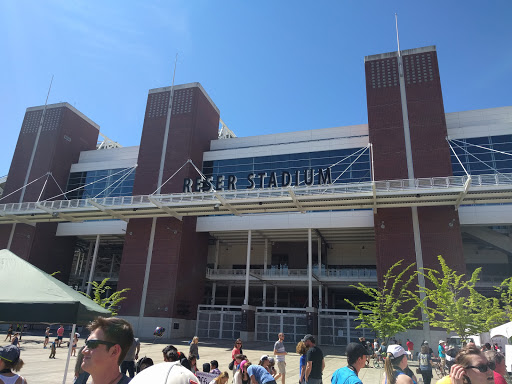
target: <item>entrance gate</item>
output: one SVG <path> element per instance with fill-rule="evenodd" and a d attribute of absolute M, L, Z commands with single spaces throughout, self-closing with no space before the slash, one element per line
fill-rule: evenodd
<path fill-rule="evenodd" d="M 297 342 L 301 340 L 307 332 L 306 314 L 304 308 L 288 308 L 266 307 L 256 307 L 256 317 L 255 321 L 256 327 L 255 331 L 256 335 L 256 340 L 261 341 L 276 341 L 278 333 L 282 331 L 285 334 L 287 342 Z"/>

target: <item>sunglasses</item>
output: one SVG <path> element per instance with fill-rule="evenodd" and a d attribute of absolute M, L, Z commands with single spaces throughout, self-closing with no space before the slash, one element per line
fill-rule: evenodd
<path fill-rule="evenodd" d="M 109 348 L 117 344 L 112 342 L 100 340 L 91 339 L 85 341 L 85 345 L 86 345 L 88 349 L 93 350 L 91 349 L 95 349 L 100 345 L 107 345 Z"/>
<path fill-rule="evenodd" d="M 238 345 L 242 345 L 242 343 L 240 342 L 235 343 Z"/>
<path fill-rule="evenodd" d="M 473 368 L 478 370 L 478 371 L 483 373 L 489 371 L 487 370 L 492 369 L 494 368 L 490 365 L 493 365 L 495 369 L 495 365 L 490 363 L 486 364 L 482 364 L 477 366 L 468 366 L 464 368 L 467 369 Z"/>

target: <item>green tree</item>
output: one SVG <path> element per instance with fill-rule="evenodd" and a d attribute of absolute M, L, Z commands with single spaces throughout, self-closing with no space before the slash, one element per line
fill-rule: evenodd
<path fill-rule="evenodd" d="M 129 288 L 125 288 L 119 291 L 115 292 L 109 296 L 102 298 L 106 292 L 106 291 L 111 289 L 111 287 L 106 285 L 110 278 L 105 278 L 100 284 L 94 281 L 89 283 L 92 283 L 93 297 L 92 297 L 81 291 L 82 294 L 95 302 L 104 308 L 108 309 L 111 313 L 113 317 L 117 315 L 117 306 L 121 301 L 127 299 L 121 295 L 131 289 Z"/>
<path fill-rule="evenodd" d="M 415 292 L 409 290 L 409 287 L 417 277 L 417 272 L 412 270 L 416 263 L 414 263 L 402 269 L 401 265 L 404 260 L 399 260 L 384 274 L 382 286 L 377 288 L 368 287 L 361 283 L 352 286 L 360 291 L 370 298 L 370 300 L 356 304 L 347 299 L 344 300 L 347 302 L 359 312 L 358 319 L 361 323 L 355 328 L 368 328 L 373 330 L 380 339 L 385 340 L 387 344 L 390 338 L 398 332 L 402 332 L 421 324 L 421 320 L 417 317 L 420 301 Z"/>
<path fill-rule="evenodd" d="M 419 287 L 420 291 L 425 293 L 425 300 L 421 304 L 432 326 L 442 328 L 449 332 L 456 332 L 464 341 L 468 336 L 484 332 L 501 323 L 503 312 L 499 307 L 497 298 L 487 298 L 476 291 L 476 285 L 481 268 L 477 268 L 468 280 L 465 274 L 459 274 L 448 266 L 442 256 L 438 256 L 441 271 L 427 268 L 422 272 L 428 282 L 425 287 Z"/>
<path fill-rule="evenodd" d="M 495 287 L 495 291 L 499 294 L 499 301 L 500 305 L 503 309 L 504 313 L 504 321 L 512 321 L 512 277 L 509 277 L 502 282 L 499 287 Z"/>

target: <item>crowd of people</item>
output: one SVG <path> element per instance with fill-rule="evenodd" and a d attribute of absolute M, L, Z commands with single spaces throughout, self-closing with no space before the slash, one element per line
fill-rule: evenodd
<path fill-rule="evenodd" d="M 189 343 L 188 356 L 171 344 L 162 349 L 162 361 L 171 365 L 156 368 L 152 359 L 147 357 L 139 359 L 140 341 L 134 337 L 132 326 L 124 319 L 99 317 L 88 325 L 89 334 L 84 345 L 78 352 L 75 369 L 75 384 L 85 384 L 90 376 L 94 384 L 127 384 L 132 378 L 134 383 L 146 383 L 138 376 L 149 378 L 157 372 L 170 372 L 187 379 L 186 384 L 201 383 L 218 384 L 227 384 L 232 376 L 232 384 L 286 384 L 286 351 L 284 333 L 279 333 L 272 353 L 262 355 L 257 362 L 252 363 L 244 353 L 242 340 L 237 338 L 231 351 L 231 361 L 226 370 L 221 370 L 217 360 L 203 363 L 199 370 L 199 340 L 196 335 Z M 459 350 L 447 348 L 445 340 L 440 340 L 437 349 L 439 358 L 434 358 L 433 350 L 425 340 L 415 356 L 414 345 L 408 338 L 404 348 L 400 341 L 392 340 L 389 345 L 374 338 L 373 343 L 360 338 L 358 343 L 351 343 L 346 347 L 347 365 L 335 371 L 332 376 L 331 384 L 363 384 L 359 375 L 371 356 L 382 356 L 385 362 L 382 384 L 417 384 L 420 376 L 424 384 L 431 384 L 433 378 L 432 369 L 434 362 L 447 372 L 436 384 L 512 384 L 505 365 L 505 358 L 498 344 L 485 343 L 480 349 L 471 343 Z M 313 335 L 307 334 L 296 346 L 296 352 L 299 356 L 299 384 L 322 384 L 322 374 L 325 367 L 324 356 Z M 24 365 L 20 357 L 19 338 L 17 333 L 10 329 L 10 345 L 0 348 L 0 383 L 26 384 L 26 380 L 17 373 Z M 55 351 L 63 342 L 64 328 L 62 324 L 57 331 L 57 338 L 50 344 L 49 339 L 51 334 L 49 326 L 45 332 L 44 348 L 50 347 L 50 358 L 55 358 Z M 70 339 L 72 350 L 76 351 L 80 334 L 76 333 Z M 414 373 L 408 365 L 412 359 L 418 360 L 418 367 Z M 151 373 L 144 372 L 151 367 Z"/>

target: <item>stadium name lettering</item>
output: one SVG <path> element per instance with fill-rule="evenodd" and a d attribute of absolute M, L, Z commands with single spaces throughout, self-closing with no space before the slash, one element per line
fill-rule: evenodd
<path fill-rule="evenodd" d="M 284 171 L 278 176 L 276 171 L 269 174 L 265 172 L 259 173 L 249 173 L 246 178 L 249 183 L 246 189 L 265 188 L 274 188 L 278 187 L 278 179 L 281 187 L 297 186 L 304 185 L 308 186 L 315 185 L 323 185 L 332 183 L 331 171 L 330 167 L 325 169 L 319 169 L 317 174 L 311 169 L 305 169 L 302 171 L 297 170 L 293 172 Z M 229 190 L 230 191 L 237 190 L 237 176 L 233 175 L 219 175 L 215 177 L 210 176 L 205 179 L 199 177 L 194 180 L 191 178 L 184 178 L 183 189 L 183 193 L 202 192 L 208 192 Z"/>

